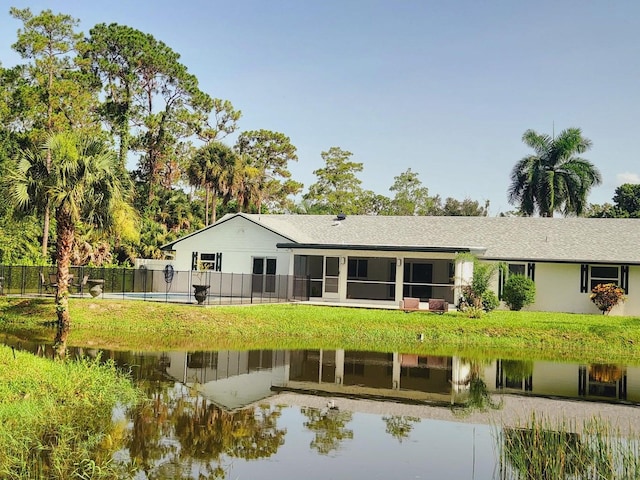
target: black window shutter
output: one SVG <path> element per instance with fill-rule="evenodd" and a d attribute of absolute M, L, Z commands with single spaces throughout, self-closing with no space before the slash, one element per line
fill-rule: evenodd
<path fill-rule="evenodd" d="M 503 292 L 505 280 L 504 270 L 502 268 L 498 268 L 498 300 L 502 300 L 503 296 Z"/>
<path fill-rule="evenodd" d="M 527 274 L 529 278 L 533 281 L 535 281 L 535 263 L 528 263 L 527 268 Z"/>
<path fill-rule="evenodd" d="M 217 252 L 215 258 L 215 271 L 216 271 L 220 272 L 222 268 L 221 266 L 222 262 L 222 254 L 221 252 Z"/>
<path fill-rule="evenodd" d="M 629 266 L 627 265 L 622 265 L 620 271 L 621 271 L 620 286 L 624 291 L 625 294 L 628 294 L 629 274 Z"/>
<path fill-rule="evenodd" d="M 196 269 L 197 271 L 198 259 L 198 252 L 192 252 L 192 261 L 191 270 L 195 271 Z"/>
<path fill-rule="evenodd" d="M 582 264 L 581 266 L 580 293 L 584 293 L 588 292 L 588 280 L 589 266 L 586 264 Z"/>

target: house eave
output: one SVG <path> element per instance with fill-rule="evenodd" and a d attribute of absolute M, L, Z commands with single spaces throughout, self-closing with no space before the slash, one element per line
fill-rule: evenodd
<path fill-rule="evenodd" d="M 640 265 L 640 261 L 614 260 L 604 260 L 582 259 L 560 259 L 538 258 L 529 258 L 525 257 L 519 258 L 508 257 L 510 258 L 500 257 L 483 257 L 483 260 L 489 261 L 508 262 L 535 263 L 573 264 L 605 265 Z"/>
<path fill-rule="evenodd" d="M 482 247 L 446 247 L 422 246 L 377 245 L 345 244 L 326 244 L 304 243 L 277 243 L 275 247 L 283 249 L 306 249 L 329 250 L 377 251 L 388 252 L 415 252 L 438 253 L 466 253 L 470 252 L 479 254 L 483 253 L 486 249 Z"/>

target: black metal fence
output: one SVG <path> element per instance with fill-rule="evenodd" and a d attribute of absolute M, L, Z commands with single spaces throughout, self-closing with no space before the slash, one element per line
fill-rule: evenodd
<path fill-rule="evenodd" d="M 90 297 L 131 299 L 185 303 L 200 303 L 206 305 L 225 304 L 278 303 L 292 301 L 303 301 L 309 299 L 309 278 L 284 275 L 263 275 L 228 273 L 208 271 L 175 271 L 169 267 L 159 270 L 147 268 L 106 268 L 79 266 L 70 268 L 71 281 L 68 289 L 72 297 Z M 54 296 L 56 266 L 30 266 L 0 265 L 0 294 L 18 296 Z M 203 293 L 196 299 L 196 289 Z"/>

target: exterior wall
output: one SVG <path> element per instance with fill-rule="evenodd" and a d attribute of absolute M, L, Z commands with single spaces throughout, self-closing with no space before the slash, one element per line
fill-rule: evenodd
<path fill-rule="evenodd" d="M 175 247 L 175 259 L 173 263 L 176 270 L 185 271 L 191 270 L 192 252 L 207 253 L 222 253 L 222 273 L 252 273 L 252 257 L 263 257 L 276 258 L 276 275 L 285 275 L 289 273 L 290 269 L 289 261 L 291 257 L 289 252 L 279 250 L 275 247 L 278 242 L 287 242 L 287 239 L 253 223 L 241 217 L 236 217 L 222 223 L 217 224 L 176 243 Z"/>
<path fill-rule="evenodd" d="M 536 297 L 535 303 L 529 306 L 524 310 L 596 314 L 601 313 L 589 298 L 590 293 L 580 292 L 581 264 L 544 263 L 540 262 L 535 264 L 535 275 Z M 640 266 L 629 266 L 629 292 L 626 296 L 627 300 L 613 309 L 609 315 L 640 315 Z M 497 294 L 498 290 L 497 274 L 492 281 L 492 288 Z"/>
<path fill-rule="evenodd" d="M 629 280 L 628 293 L 626 296 L 626 301 L 618 309 L 622 311 L 621 315 L 640 315 L 640 266 L 629 266 Z M 618 307 L 611 313 L 613 314 L 617 313 Z"/>
<path fill-rule="evenodd" d="M 589 299 L 589 293 L 580 293 L 580 264 L 575 264 L 536 263 L 535 270 L 536 300 L 534 304 L 526 308 L 527 310 L 548 311 L 580 313 L 599 313 L 599 311 Z"/>

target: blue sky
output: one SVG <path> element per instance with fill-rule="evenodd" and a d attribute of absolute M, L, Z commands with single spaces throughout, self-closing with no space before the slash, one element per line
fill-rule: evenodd
<path fill-rule="evenodd" d="M 293 176 L 307 187 L 316 180 L 313 171 L 324 166 L 320 154 L 334 146 L 353 152 L 352 160 L 365 165 L 359 176 L 364 188 L 389 196 L 394 177 L 411 167 L 432 195 L 490 201 L 490 215 L 512 209 L 506 197 L 512 166 L 531 151 L 520 140 L 528 128 L 547 134 L 578 126 L 594 145 L 584 156 L 601 169 L 603 185 L 593 190 L 589 198 L 592 203 L 610 202 L 617 186 L 624 182 L 640 183 L 637 141 L 640 137 L 640 1 L 464 1 L 450 2 L 423 0 L 251 0 L 213 1 L 121 0 L 99 1 L 73 0 L 41 1 L 9 0 L 0 14 L 0 60 L 5 67 L 21 61 L 10 48 L 20 24 L 9 15 L 9 6 L 30 7 L 34 13 L 47 9 L 76 16 L 84 33 L 97 23 L 121 23 L 151 34 L 181 54 L 182 61 L 199 80 L 203 90 L 215 97 L 229 100 L 244 113 L 239 123 L 239 130 L 267 129 L 286 133 L 298 150 L 299 161 L 291 165 Z"/>

